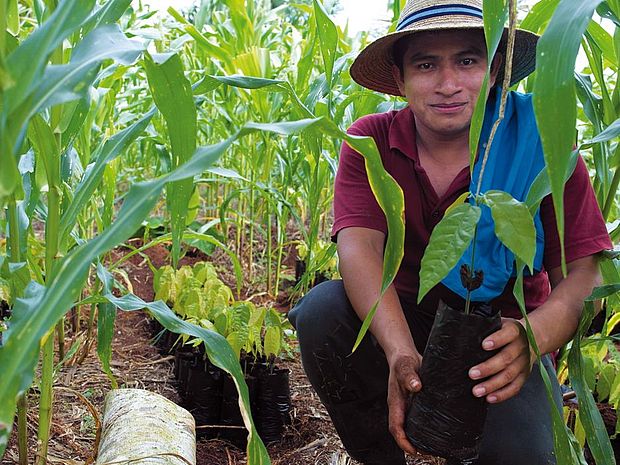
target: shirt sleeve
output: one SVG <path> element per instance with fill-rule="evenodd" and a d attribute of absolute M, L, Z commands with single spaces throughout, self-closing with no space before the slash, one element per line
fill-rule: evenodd
<path fill-rule="evenodd" d="M 587 168 L 580 155 L 574 172 L 566 184 L 564 196 L 565 226 L 565 250 L 567 263 L 595 254 L 603 250 L 614 248 L 607 232 L 606 225 L 599 208 L 594 191 L 591 184 Z M 547 195 L 541 205 L 541 217 L 545 234 L 544 266 L 548 270 L 561 266 L 561 248 L 556 223 L 556 218 L 551 195 Z"/>
<path fill-rule="evenodd" d="M 369 183 L 363 156 L 358 153 L 345 142 L 342 143 L 337 174 L 335 179 L 334 198 L 334 223 L 332 229 L 332 240 L 336 241 L 338 232 L 345 228 L 352 227 L 362 227 L 380 231 L 387 234 L 387 223 L 384 214 L 376 200 Z M 371 125 L 365 124 L 365 118 L 355 123 L 347 132 L 352 135 L 372 136 Z"/>

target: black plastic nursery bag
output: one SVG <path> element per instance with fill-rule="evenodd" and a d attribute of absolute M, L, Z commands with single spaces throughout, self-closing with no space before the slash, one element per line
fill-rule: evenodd
<path fill-rule="evenodd" d="M 482 340 L 502 327 L 499 313 L 489 317 L 493 313 L 488 305 L 480 304 L 468 315 L 453 309 L 441 302 L 439 306 L 424 354 L 420 374 L 423 389 L 414 397 L 407 416 L 406 433 L 414 447 L 431 454 L 459 460 L 465 463 L 477 459 L 487 410 L 487 403 L 484 397 L 478 398 L 472 394 L 473 387 L 481 381 L 469 379 L 468 372 L 471 367 L 486 360 L 497 352 L 482 349 Z"/>

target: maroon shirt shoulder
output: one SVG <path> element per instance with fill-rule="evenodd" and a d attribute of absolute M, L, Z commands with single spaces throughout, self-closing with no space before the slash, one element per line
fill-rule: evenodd
<path fill-rule="evenodd" d="M 348 132 L 353 135 L 370 136 L 375 140 L 385 168 L 400 185 L 405 196 L 405 217 L 406 229 L 404 258 L 394 283 L 400 298 L 408 302 L 416 302 L 418 289 L 420 262 L 434 226 L 440 221 L 445 211 L 460 195 L 468 190 L 470 180 L 468 167 L 459 173 L 444 196 L 440 198 L 436 195 L 428 177 L 419 162 L 415 139 L 415 123 L 411 110 L 407 109 L 366 116 L 352 125 Z M 345 143 L 341 149 L 339 166 L 335 182 L 333 239 L 336 240 L 339 231 L 348 227 L 363 227 L 387 233 L 385 216 L 376 201 L 369 185 L 363 157 Z M 611 247 L 611 243 L 591 186 L 587 170 L 583 160 L 579 159 L 577 167 L 567 184 L 564 197 L 565 205 L 565 237 L 567 261 L 573 261 Z M 545 234 L 544 266 L 549 269 L 559 266 L 561 258 L 552 200 L 547 196 L 541 206 L 541 217 Z M 531 310 L 542 304 L 551 292 L 547 273 L 543 271 L 534 276 L 526 277 L 524 283 L 527 309 Z M 510 282 L 504 294 L 492 302 L 501 308 L 505 316 L 520 316 Z M 433 314 L 440 297 L 450 301 L 447 289 L 439 286 L 424 299 L 419 309 Z"/>

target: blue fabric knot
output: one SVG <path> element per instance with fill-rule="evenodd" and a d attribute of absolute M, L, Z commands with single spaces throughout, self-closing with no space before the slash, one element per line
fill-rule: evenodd
<path fill-rule="evenodd" d="M 545 166 L 542 145 L 536 123 L 531 95 L 514 92 L 508 92 L 504 118 L 498 128 L 493 140 L 481 186 L 481 193 L 491 190 L 499 190 L 509 193 L 517 200 L 524 202 L 535 178 Z M 509 279 L 515 275 L 515 255 L 496 238 L 490 207 L 481 206 L 482 211 L 477 233 L 474 269 L 483 271 L 484 275 L 482 286 L 471 293 L 471 301 L 487 302 L 502 294 Z M 489 97 L 480 139 L 478 159 L 475 164 L 470 186 L 470 192 L 476 192 L 483 157 L 493 124 L 497 120 L 499 113 L 501 89 L 497 88 Z M 460 270 L 462 265 L 471 266 L 472 243 L 442 283 L 451 290 L 464 298 L 468 292 L 461 283 Z M 538 210 L 533 218 L 536 229 L 536 253 L 534 263 L 535 272 L 541 271 L 542 267 L 544 248 L 544 231 Z M 474 198 L 469 198 L 470 203 L 474 203 Z"/>

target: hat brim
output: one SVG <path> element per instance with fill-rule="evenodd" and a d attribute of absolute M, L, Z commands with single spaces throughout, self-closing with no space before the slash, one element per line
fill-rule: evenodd
<path fill-rule="evenodd" d="M 414 30 L 407 30 L 391 33 L 373 42 L 360 52 L 350 68 L 350 75 L 358 84 L 369 89 L 396 96 L 402 96 L 393 75 L 392 68 L 394 64 L 393 57 L 393 47 L 396 42 L 403 37 L 427 30 L 482 29 L 482 26 L 472 26 L 471 20 L 467 18 L 463 21 L 453 20 L 448 26 L 444 23 L 440 29 L 435 25 L 419 26 Z M 516 33 L 512 67 L 511 86 L 527 76 L 534 71 L 536 63 L 536 46 L 539 36 L 529 31 L 517 29 Z M 497 51 L 505 56 L 507 31 L 505 30 Z M 503 82 L 504 68 L 502 65 L 495 82 Z"/>

